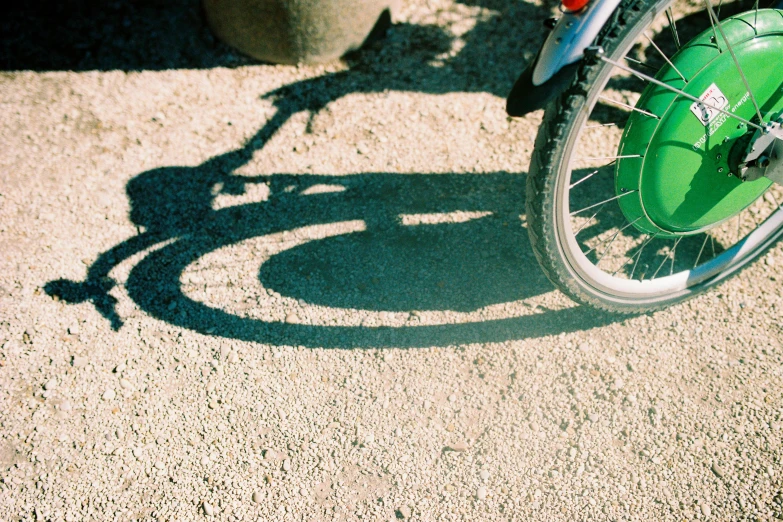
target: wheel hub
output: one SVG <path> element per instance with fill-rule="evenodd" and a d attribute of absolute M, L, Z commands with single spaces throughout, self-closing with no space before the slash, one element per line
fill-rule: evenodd
<path fill-rule="evenodd" d="M 735 171 L 739 178 L 745 181 L 754 181 L 760 178 L 764 177 L 776 183 L 783 185 L 783 127 L 780 122 L 774 122 L 766 126 L 766 132 L 756 131 L 746 150 L 745 155 Z"/>
<path fill-rule="evenodd" d="M 756 114 L 752 100 L 725 44 L 717 46 L 711 29 L 685 44 L 658 73 L 655 78 L 703 101 L 699 104 L 652 83 L 646 87 L 626 125 L 619 149 L 615 172 L 615 189 L 620 206 L 627 219 L 639 230 L 662 237 L 674 237 L 702 232 L 732 217 L 755 201 L 775 181 L 783 176 L 783 150 L 780 139 L 774 138 L 768 142 L 767 133 L 755 133 L 744 124 L 715 108 L 734 114 L 749 121 L 754 121 Z M 773 66 L 783 54 L 783 15 L 774 9 L 740 14 L 722 22 L 724 32 L 741 64 L 751 90 L 765 118 L 783 113 L 783 82 Z M 762 174 L 756 164 L 765 150 L 769 163 Z M 754 145 L 761 150 L 754 158 L 751 152 Z M 780 135 L 780 125 L 774 122 L 775 134 Z"/>

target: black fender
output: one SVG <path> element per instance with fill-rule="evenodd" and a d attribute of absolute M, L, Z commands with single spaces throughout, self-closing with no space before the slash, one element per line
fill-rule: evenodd
<path fill-rule="evenodd" d="M 521 74 L 515 83 L 506 101 L 506 111 L 509 116 L 518 117 L 543 108 L 569 87 L 575 76 L 581 60 L 565 66 L 543 84 L 536 86 L 532 82 L 533 71 L 538 61 L 538 55 Z"/>

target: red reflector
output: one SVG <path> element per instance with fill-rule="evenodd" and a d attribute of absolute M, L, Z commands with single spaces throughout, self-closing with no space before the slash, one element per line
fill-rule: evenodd
<path fill-rule="evenodd" d="M 565 11 L 574 12 L 578 11 L 585 7 L 589 2 L 589 0 L 562 0 L 562 5 Z"/>

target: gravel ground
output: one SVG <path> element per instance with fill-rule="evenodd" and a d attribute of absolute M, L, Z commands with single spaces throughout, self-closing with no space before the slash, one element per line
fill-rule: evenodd
<path fill-rule="evenodd" d="M 450 2 L 408 3 L 385 41 L 339 63 L 299 68 L 254 64 L 212 41 L 193 2 L 75 3 L 44 18 L 35 1 L 4 14 L 3 28 L 18 31 L 3 41 L 0 101 L 0 520 L 732 520 L 768 520 L 783 516 L 781 333 L 783 246 L 717 290 L 664 312 L 631 318 L 606 316 L 576 306 L 551 287 L 536 265 L 524 229 L 524 179 L 540 114 L 509 122 L 503 112 L 504 94 L 536 46 L 547 7 L 510 0 Z"/>

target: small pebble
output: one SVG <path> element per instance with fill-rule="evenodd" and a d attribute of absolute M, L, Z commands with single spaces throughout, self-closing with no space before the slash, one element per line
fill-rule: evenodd
<path fill-rule="evenodd" d="M 157 469 L 161 470 L 165 469 L 165 464 L 161 461 L 156 461 L 154 465 Z"/>
<path fill-rule="evenodd" d="M 457 452 L 464 452 L 468 450 L 468 445 L 465 441 L 461 441 L 453 444 L 449 446 L 448 447 L 449 450 Z"/>
<path fill-rule="evenodd" d="M 48 391 L 48 390 L 52 390 L 57 387 L 58 383 L 56 379 L 52 378 L 44 384 L 43 388 Z"/>
<path fill-rule="evenodd" d="M 598 421 L 598 415 L 594 413 L 590 413 L 588 416 L 588 419 L 593 423 Z"/>
<path fill-rule="evenodd" d="M 214 399 L 213 399 L 208 403 L 208 407 L 211 409 L 216 409 L 218 408 L 218 404 L 216 400 Z"/>
<path fill-rule="evenodd" d="M 89 361 L 88 357 L 82 356 L 74 356 L 72 360 L 72 366 L 77 368 L 86 366 L 89 362 Z"/>
<path fill-rule="evenodd" d="M 115 373 L 122 373 L 126 368 L 126 363 L 122 362 L 115 367 L 114 372 Z"/>
<path fill-rule="evenodd" d="M 283 462 L 283 463 L 282 467 L 284 471 L 290 471 L 291 467 L 291 463 L 289 459 L 285 459 Z"/>
<path fill-rule="evenodd" d="M 406 505 L 399 507 L 397 511 L 400 516 L 404 519 L 407 519 L 411 517 L 412 513 L 412 511 L 410 507 Z"/>
<path fill-rule="evenodd" d="M 713 463 L 711 468 L 714 474 L 719 477 L 722 478 L 724 477 L 725 473 L 723 469 L 719 464 L 715 463 Z"/>
<path fill-rule="evenodd" d="M 129 389 L 132 387 L 131 383 L 127 380 L 123 378 L 124 379 L 120 379 L 119 383 L 122 388 L 125 389 Z"/>
<path fill-rule="evenodd" d="M 254 491 L 252 495 L 252 501 L 255 503 L 261 503 L 262 499 L 262 495 L 260 491 Z"/>
<path fill-rule="evenodd" d="M 481 470 L 480 474 L 480 478 L 485 481 L 489 478 L 490 474 L 489 473 L 487 470 Z"/>
<path fill-rule="evenodd" d="M 205 501 L 203 504 L 204 513 L 208 516 L 213 516 L 214 514 L 214 510 L 213 506 L 209 503 Z"/>
<path fill-rule="evenodd" d="M 135 458 L 140 459 L 143 453 L 143 452 L 141 448 L 136 447 L 136 448 L 133 449 L 132 452 Z"/>
<path fill-rule="evenodd" d="M 229 354 L 228 358 L 228 362 L 231 363 L 236 363 L 239 361 L 239 357 L 237 353 L 233 351 Z"/>
<path fill-rule="evenodd" d="M 203 456 L 205 457 L 202 457 L 201 462 L 200 460 L 202 466 L 206 466 L 209 465 L 210 461 L 210 460 L 207 456 Z"/>
<path fill-rule="evenodd" d="M 285 318 L 285 322 L 291 324 L 298 323 L 298 318 L 295 314 L 291 313 L 288 313 Z"/>
<path fill-rule="evenodd" d="M 103 399 L 108 401 L 112 400 L 116 397 L 116 393 L 113 388 L 109 388 L 103 393 L 102 397 Z"/>
<path fill-rule="evenodd" d="M 710 517 L 711 513 L 711 509 L 709 505 L 702 503 L 700 507 L 702 514 L 706 517 Z"/>
<path fill-rule="evenodd" d="M 307 494 L 307 490 L 304 488 L 300 488 L 299 493 L 301 494 L 299 495 L 306 496 Z"/>
<path fill-rule="evenodd" d="M 452 394 L 448 396 L 448 398 L 449 402 L 453 402 L 452 403 L 456 401 L 456 395 L 454 394 Z"/>
<path fill-rule="evenodd" d="M 482 486 L 480 487 L 479 487 L 476 493 L 476 497 L 480 500 L 485 500 L 487 496 L 488 492 L 486 487 Z"/>

